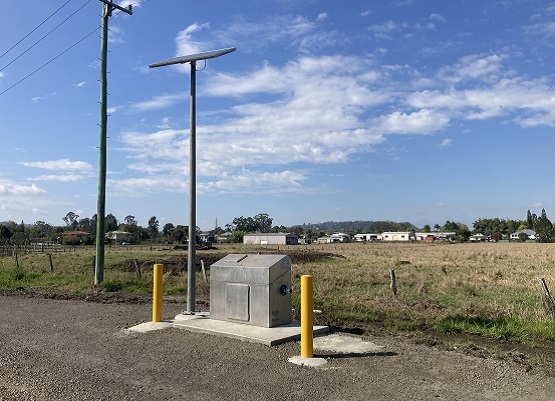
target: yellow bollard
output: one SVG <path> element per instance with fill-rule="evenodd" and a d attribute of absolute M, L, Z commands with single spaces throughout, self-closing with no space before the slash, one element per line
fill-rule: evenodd
<path fill-rule="evenodd" d="M 163 280 L 163 264 L 154 264 L 153 273 L 153 296 L 152 319 L 153 322 L 161 322 L 162 318 L 162 302 Z"/>
<path fill-rule="evenodd" d="M 303 275 L 301 278 L 301 358 L 313 358 L 313 277 L 310 275 Z"/>

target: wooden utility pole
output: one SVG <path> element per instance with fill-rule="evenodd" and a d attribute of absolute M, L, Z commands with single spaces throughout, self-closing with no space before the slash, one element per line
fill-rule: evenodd
<path fill-rule="evenodd" d="M 131 15 L 132 11 L 131 4 L 127 9 L 113 3 L 109 0 L 100 0 L 103 4 L 101 32 L 100 75 L 100 120 L 99 169 L 97 209 L 96 255 L 94 284 L 97 285 L 103 281 L 104 261 L 105 212 L 106 190 L 107 139 L 107 70 L 108 36 L 108 21 L 111 16 L 114 9 L 117 9 Z"/>

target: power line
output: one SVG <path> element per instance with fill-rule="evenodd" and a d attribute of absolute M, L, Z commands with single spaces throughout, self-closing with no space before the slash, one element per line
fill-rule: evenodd
<path fill-rule="evenodd" d="M 20 54 L 14 59 L 3 67 L 0 70 L 1 71 L 5 70 L 5 69 L 16 61 L 42 41 L 66 22 L 89 3 L 93 0 L 88 0 L 88 1 L 76 10 L 56 26 L 37 41 L 24 51 Z"/>
<path fill-rule="evenodd" d="M 0 54 L 0 59 L 3 57 L 29 36 L 39 28 L 45 23 L 52 17 L 61 10 L 64 6 L 68 4 L 71 0 L 67 0 L 66 2 L 55 11 L 27 34 L 21 39 L 17 42 L 1 55 Z"/>
<path fill-rule="evenodd" d="M 60 57 L 79 44 L 98 30 L 102 26 L 97 26 L 94 30 L 90 32 L 86 35 L 54 57 L 30 73 L 24 77 L 7 88 L 0 92 L 0 96 L 7 92 L 13 88 L 29 78 Z M 110 19 L 110 20 L 117 17 L 122 11 L 117 11 Z M 133 3 L 133 5 L 143 3 L 149 0 L 140 0 Z M 82 8 L 92 0 L 88 0 L 78 11 Z"/>
<path fill-rule="evenodd" d="M 87 38 L 98 30 L 101 27 L 99 26 L 92 31 L 88 34 L 82 38 L 50 60 L 39 67 L 29 74 L 1 92 L 0 91 L 0 96 L 27 79 L 48 65 L 76 46 Z"/>

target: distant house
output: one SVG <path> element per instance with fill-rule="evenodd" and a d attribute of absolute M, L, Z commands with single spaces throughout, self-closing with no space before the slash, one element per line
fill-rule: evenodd
<path fill-rule="evenodd" d="M 338 243 L 349 242 L 351 237 L 347 234 L 343 233 L 333 233 L 332 235 L 318 238 L 318 243 L 322 244 L 325 243 Z"/>
<path fill-rule="evenodd" d="M 382 241 L 409 241 L 414 240 L 416 239 L 415 232 L 384 232 L 380 235 L 382 236 Z"/>
<path fill-rule="evenodd" d="M 528 239 L 535 241 L 536 239 L 536 232 L 532 230 L 528 229 L 525 229 L 525 230 L 515 232 L 515 233 L 510 234 L 510 240 L 512 240 L 516 241 L 520 240 L 520 234 L 523 233 L 527 235 Z"/>
<path fill-rule="evenodd" d="M 456 233 L 454 232 L 439 232 L 435 234 L 435 236 L 436 240 L 449 241 L 454 241 L 456 236 Z"/>
<path fill-rule="evenodd" d="M 435 233 L 422 232 L 418 232 L 414 234 L 417 241 L 427 241 L 431 242 L 435 241 L 436 237 L 435 238 Z"/>
<path fill-rule="evenodd" d="M 298 238 L 297 234 L 289 233 L 256 233 L 254 234 L 247 234 L 243 236 L 243 244 L 248 245 L 298 245 Z"/>
<path fill-rule="evenodd" d="M 328 237 L 330 238 L 330 241 L 331 243 L 338 242 L 349 242 L 350 240 L 350 236 L 347 234 L 339 232 L 337 232 Z"/>
<path fill-rule="evenodd" d="M 131 237 L 131 233 L 124 231 L 110 231 L 112 232 L 107 232 L 105 235 L 107 239 L 109 239 L 112 244 L 121 244 L 125 242 L 129 242 Z"/>
<path fill-rule="evenodd" d="M 200 242 L 206 244 L 212 244 L 216 243 L 216 239 L 214 234 L 210 233 L 203 233 L 199 235 L 200 239 Z"/>
<path fill-rule="evenodd" d="M 362 242 L 373 241 L 377 241 L 381 239 L 381 236 L 378 234 L 355 234 L 353 238 L 355 242 Z"/>
<path fill-rule="evenodd" d="M 472 235 L 469 237 L 469 241 L 474 242 L 483 242 L 489 240 L 489 237 L 486 236 L 480 233 Z"/>

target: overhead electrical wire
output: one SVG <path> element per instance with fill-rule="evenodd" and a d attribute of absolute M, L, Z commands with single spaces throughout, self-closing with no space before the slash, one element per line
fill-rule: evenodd
<path fill-rule="evenodd" d="M 0 59 L 3 57 L 28 37 L 45 23 L 52 17 L 60 11 L 64 6 L 68 4 L 71 0 L 67 0 L 66 2 L 55 11 L 51 14 L 38 25 L 27 34 L 21 39 L 12 46 L 10 48 L 0 55 Z"/>
<path fill-rule="evenodd" d="M 2 71 L 12 64 L 33 48 L 61 26 L 87 5 L 87 4 L 91 2 L 93 0 L 88 0 L 88 1 L 72 13 L 47 33 L 40 38 L 39 40 L 34 43 L 10 62 L 0 69 L 0 71 Z"/>
<path fill-rule="evenodd" d="M 101 28 L 101 26 L 97 26 L 96 28 L 83 37 L 73 44 L 51 59 L 24 77 L 7 88 L 0 92 L 0 96 L 7 92 L 13 88 L 29 78 L 54 61 L 63 55 L 86 39 Z M 54 29 L 56 29 L 63 23 L 86 5 L 93 0 L 89 0 L 65 20 Z M 141 4 L 149 0 L 141 0 L 137 1 L 131 5 Z M 119 11 L 113 15 L 110 20 L 118 16 L 122 12 Z M 49 33 L 39 40 L 36 44 L 41 41 L 45 37 L 53 31 L 50 31 Z M 14 47 L 25 38 L 24 38 L 11 48 Z M 68 3 L 68 2 L 72 0 L 68 0 L 64 5 Z M 38 28 L 37 26 L 31 33 Z M 14 60 L 7 65 L 10 65 Z M 4 69 L 0 69 L 0 73 L 1 71 Z M 29 33 L 26 37 L 30 35 Z M 25 50 L 28 51 L 29 49 Z"/>
<path fill-rule="evenodd" d="M 101 27 L 99 26 L 92 31 L 88 34 L 60 53 L 50 60 L 39 67 L 29 74 L 12 85 L 1 92 L 0 91 L 0 96 L 27 79 L 57 59 L 90 36 L 98 30 Z"/>

